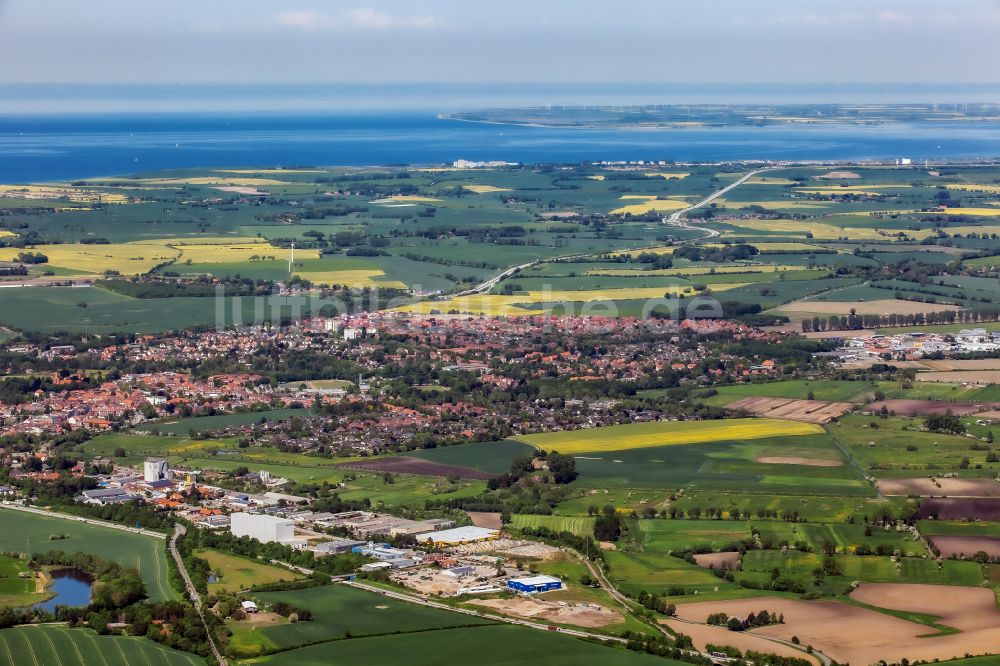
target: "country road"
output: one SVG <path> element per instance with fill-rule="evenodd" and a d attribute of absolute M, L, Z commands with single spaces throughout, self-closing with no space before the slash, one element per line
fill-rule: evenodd
<path fill-rule="evenodd" d="M 209 644 L 217 663 L 221 666 L 227 666 L 227 661 L 220 651 L 209 627 L 204 617 L 201 598 L 192 581 L 177 547 L 177 540 L 186 533 L 186 528 L 182 525 L 177 523 L 173 534 L 168 543 L 168 548 L 178 568 L 183 580 L 189 597 L 204 626 Z"/>

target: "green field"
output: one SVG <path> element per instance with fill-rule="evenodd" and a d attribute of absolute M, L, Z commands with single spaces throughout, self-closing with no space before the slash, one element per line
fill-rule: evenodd
<path fill-rule="evenodd" d="M 284 581 L 300 580 L 302 576 L 282 567 L 274 566 L 217 550 L 205 549 L 195 551 L 195 555 L 204 560 L 210 565 L 212 573 L 217 577 L 217 581 L 208 583 L 209 593 L 234 592 L 248 589 L 254 586 Z"/>
<path fill-rule="evenodd" d="M 839 455 L 830 439 L 824 434 L 800 436 L 780 437 L 689 445 L 678 445 L 575 456 L 580 486 L 602 488 L 662 488 L 795 495 L 869 496 L 875 493 L 851 465 L 829 466 L 763 463 L 756 461 L 759 456 L 786 456 L 837 459 Z"/>
<path fill-rule="evenodd" d="M 217 320 L 216 309 L 217 305 L 214 298 L 186 297 L 139 299 L 111 292 L 97 286 L 86 288 L 60 287 L 32 287 L 0 290 L 0 323 L 16 329 L 42 332 L 101 333 L 120 331 L 135 333 L 152 333 L 203 326 L 214 326 Z M 224 297 L 223 310 L 226 325 L 253 323 L 255 302 L 265 305 L 264 312 L 271 314 L 269 297 L 249 297 Z M 280 310 L 281 316 L 291 316 L 292 308 L 285 306 Z M 235 300 L 239 322 L 232 317 Z"/>
<path fill-rule="evenodd" d="M 254 628 L 247 622 L 230 621 L 228 625 L 233 632 L 230 648 L 235 654 L 247 656 L 283 650 L 319 642 L 373 635 L 431 631 L 429 630 L 488 624 L 489 621 L 462 614 L 410 604 L 342 585 L 332 585 L 293 591 L 258 593 L 251 596 L 265 605 L 283 601 L 297 608 L 304 608 L 313 612 L 313 619 L 307 622 L 283 623 Z"/>
<path fill-rule="evenodd" d="M 0 559 L 0 606 L 9 607 L 18 607 L 29 606 L 42 601 L 46 598 L 45 593 L 36 593 L 36 577 L 25 561 L 18 558 L 2 555 Z"/>
<path fill-rule="evenodd" d="M 976 451 L 971 448 L 973 440 L 956 435 L 922 431 L 923 418 L 896 417 L 882 418 L 848 414 L 829 427 L 829 432 L 843 443 L 855 460 L 876 477 L 904 477 L 927 476 L 926 470 L 933 470 L 938 474 L 954 471 L 964 476 L 993 476 L 1000 468 L 1000 463 L 987 463 L 988 447 Z M 970 469 L 960 470 L 964 458 L 969 458 Z M 877 429 L 872 429 L 873 422 Z"/>
<path fill-rule="evenodd" d="M 816 400 L 843 402 L 855 401 L 876 389 L 876 385 L 866 382 L 827 380 L 790 380 L 774 382 L 759 382 L 728 386 L 714 387 L 718 394 L 704 400 L 707 404 L 723 406 L 740 399 L 751 396 L 797 399 L 805 399 L 811 391 Z"/>
<path fill-rule="evenodd" d="M 84 552 L 118 562 L 124 566 L 137 569 L 140 573 L 149 597 L 155 601 L 178 599 L 178 595 L 168 581 L 166 540 L 81 522 L 77 520 L 51 517 L 4 508 L 0 510 L 3 529 L 0 533 L 0 552 L 26 552 L 27 548 L 33 553 L 53 551 Z M 50 535 L 69 535 L 68 539 L 50 540 Z"/>
<path fill-rule="evenodd" d="M 137 430 L 147 432 L 155 430 L 162 434 L 185 435 L 192 431 L 201 433 L 224 429 L 230 427 L 257 424 L 266 421 L 276 422 L 286 420 L 296 416 L 303 417 L 310 415 L 307 410 L 287 408 L 274 410 L 244 412 L 212 416 L 194 417 L 171 421 L 147 423 L 141 425 Z"/>
<path fill-rule="evenodd" d="M 381 666 L 438 666 L 442 664 L 464 664 L 472 657 L 480 666 L 511 666 L 535 662 L 544 654 L 544 664 L 555 666 L 605 666 L 612 664 L 623 666 L 681 666 L 681 662 L 599 645 L 557 634 L 508 625 L 447 629 L 382 637 L 332 641 L 291 651 L 249 660 L 242 663 L 307 666 L 327 666 L 331 664 L 377 664 Z"/>
<path fill-rule="evenodd" d="M 686 562 L 682 559 L 661 553 L 610 551 L 605 553 L 605 559 L 609 566 L 609 575 L 617 588 L 626 594 L 635 595 L 644 590 L 653 593 L 663 594 L 672 588 L 681 588 L 690 593 L 696 591 L 700 594 L 720 590 L 739 590 L 738 586 L 727 582 L 717 577 L 706 569 Z"/>
<path fill-rule="evenodd" d="M 504 440 L 496 442 L 480 442 L 428 449 L 420 449 L 408 453 L 408 455 L 437 463 L 469 468 L 495 474 L 500 474 L 510 471 L 512 461 L 519 456 L 530 455 L 536 451 L 533 447 L 513 440 Z"/>
<path fill-rule="evenodd" d="M 865 582 L 888 582 L 979 586 L 983 579 L 982 568 L 978 563 L 971 562 L 944 560 L 939 568 L 934 559 L 899 558 L 899 568 L 889 557 L 844 555 L 834 555 L 834 559 L 840 571 L 839 576 L 829 576 L 827 592 L 834 592 L 854 580 Z M 775 567 L 783 574 L 808 582 L 807 588 L 812 586 L 813 571 L 822 565 L 823 555 L 814 553 L 770 551 L 750 551 L 742 558 L 743 572 L 769 574 Z M 759 576 L 748 575 L 749 580 L 759 580 Z"/>
<path fill-rule="evenodd" d="M 533 528 L 531 529 L 545 528 L 555 532 L 569 532 L 581 536 L 593 536 L 594 518 L 578 516 L 569 517 L 563 516 L 535 515 L 515 514 L 511 516 L 510 528 L 518 529 Z"/>
<path fill-rule="evenodd" d="M 968 522 L 936 520 L 920 520 L 917 524 L 919 531 L 923 534 L 929 536 L 979 536 L 1000 537 L 1000 523 L 983 521 Z"/>
<path fill-rule="evenodd" d="M 728 514 L 737 511 L 748 513 L 756 520 L 763 518 L 757 513 L 771 511 L 773 516 L 793 512 L 803 519 L 812 522 L 848 522 L 852 515 L 857 517 L 872 516 L 877 510 L 884 509 L 897 515 L 904 506 L 916 502 L 902 498 L 877 499 L 846 496 L 808 496 L 789 494 L 754 494 L 738 491 L 711 492 L 696 490 L 684 494 L 671 504 L 685 511 L 696 508 L 704 512 L 712 506 Z"/>
<path fill-rule="evenodd" d="M 63 625 L 29 625 L 0 630 L 0 664 L 10 666 L 131 666 L 142 664 L 149 666 L 202 666 L 206 663 L 201 657 L 172 649 L 141 637 L 101 636 L 88 629 L 71 629 Z"/>
<path fill-rule="evenodd" d="M 671 551 L 678 551 L 700 546 L 707 546 L 715 550 L 723 550 L 744 540 L 749 540 L 751 536 L 749 527 L 745 521 L 709 520 L 642 520 L 638 522 L 642 549 L 647 552 L 667 554 Z"/>

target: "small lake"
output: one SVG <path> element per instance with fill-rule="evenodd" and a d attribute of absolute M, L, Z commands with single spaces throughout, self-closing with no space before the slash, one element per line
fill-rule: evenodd
<path fill-rule="evenodd" d="M 51 612 L 59 605 L 76 607 L 89 605 L 93 581 L 88 575 L 76 569 L 58 569 L 51 572 L 52 581 L 48 589 L 56 594 L 55 596 L 34 606 L 35 608 Z"/>

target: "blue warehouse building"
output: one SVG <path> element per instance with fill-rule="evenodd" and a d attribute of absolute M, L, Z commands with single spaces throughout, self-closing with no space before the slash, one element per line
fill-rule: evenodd
<path fill-rule="evenodd" d="M 563 584 L 561 580 L 554 577 L 542 575 L 507 580 L 507 585 L 508 589 L 525 594 L 530 594 L 541 593 L 561 589 Z"/>

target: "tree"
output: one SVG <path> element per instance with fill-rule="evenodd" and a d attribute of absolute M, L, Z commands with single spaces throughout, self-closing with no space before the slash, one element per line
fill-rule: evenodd
<path fill-rule="evenodd" d="M 952 434 L 963 434 L 965 431 L 965 427 L 961 420 L 949 410 L 944 414 L 932 415 L 925 417 L 924 424 L 927 429 L 933 432 Z"/>
<path fill-rule="evenodd" d="M 607 513 L 600 515 L 595 521 L 594 526 L 594 535 L 597 540 L 602 541 L 613 541 L 617 540 L 621 533 L 621 521 L 617 514 L 608 515 Z"/>
<path fill-rule="evenodd" d="M 572 457 L 556 454 L 550 454 L 547 459 L 548 468 L 551 473 L 556 484 L 564 484 L 569 483 L 577 478 L 577 473 L 575 465 L 575 461 Z"/>

